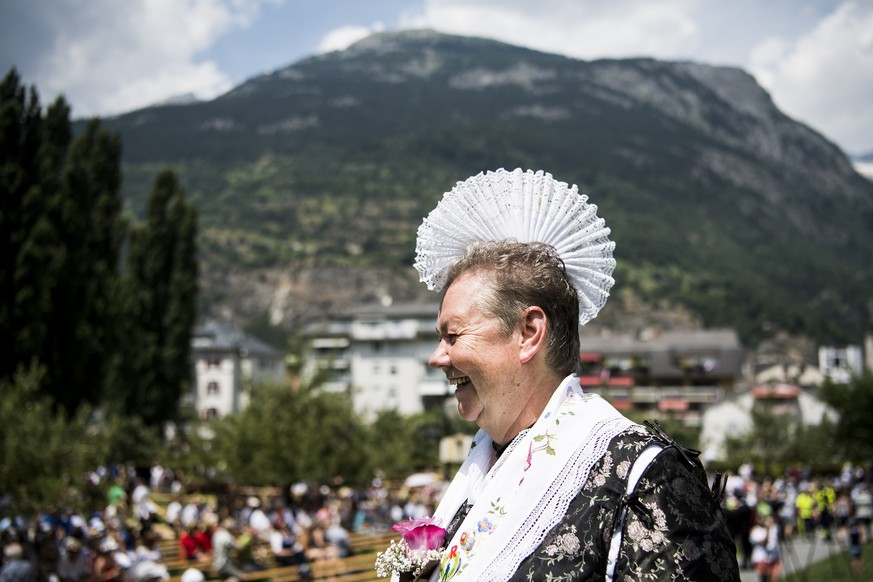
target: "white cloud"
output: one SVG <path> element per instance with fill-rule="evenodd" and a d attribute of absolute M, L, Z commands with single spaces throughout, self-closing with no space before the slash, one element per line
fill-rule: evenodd
<path fill-rule="evenodd" d="M 377 22 L 368 27 L 362 26 L 345 26 L 334 29 L 330 31 L 322 38 L 316 52 L 323 53 L 346 49 L 352 44 L 374 33 L 385 31 L 385 26 L 381 22 Z"/>
<path fill-rule="evenodd" d="M 569 0 L 555 0 L 533 3 L 525 1 L 480 0 L 473 2 L 462 0 L 428 0 L 421 15 L 407 21 L 405 25 L 426 26 L 444 32 L 463 35 L 482 36 L 521 46 L 585 59 L 608 57 L 648 56 L 668 58 L 680 53 L 692 52 L 699 43 L 698 28 L 692 16 L 697 0 L 625 0 L 612 2 Z"/>
<path fill-rule="evenodd" d="M 104 115 L 127 111 L 185 93 L 192 93 L 202 98 L 211 98 L 229 89 L 230 81 L 213 61 L 198 60 L 198 55 L 210 47 L 220 36 L 237 27 L 248 27 L 257 16 L 263 0 L 150 0 L 120 3 L 110 0 L 90 0 L 84 3 L 73 0 L 63 0 L 48 16 L 54 39 L 52 49 L 38 65 L 35 82 L 43 93 L 51 97 L 62 92 L 71 104 L 75 116 Z"/>
<path fill-rule="evenodd" d="M 795 39 L 769 38 L 751 50 L 749 68 L 763 86 L 770 91 L 777 105 L 790 115 L 810 122 L 817 130 L 839 138 L 841 144 L 852 153 L 861 153 L 872 145 L 870 132 L 873 125 L 873 2 L 844 2 L 810 32 Z"/>

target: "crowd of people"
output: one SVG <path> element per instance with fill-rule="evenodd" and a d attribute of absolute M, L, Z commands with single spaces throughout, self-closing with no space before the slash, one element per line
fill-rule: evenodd
<path fill-rule="evenodd" d="M 177 547 L 175 570 L 180 559 L 185 566 L 181 582 L 202 582 L 206 577 L 237 578 L 272 564 L 280 566 L 299 565 L 304 575 L 312 562 L 343 557 L 351 554 L 350 532 L 380 532 L 405 519 L 418 519 L 432 514 L 442 492 L 442 485 L 392 489 L 377 479 L 364 490 L 297 484 L 280 496 L 237 495 L 219 500 L 214 496 L 183 493 L 184 485 L 171 479 L 173 472 L 157 466 L 150 481 L 124 471 L 113 473 L 112 485 L 105 489 L 105 503 L 89 512 L 50 510 L 28 519 L 7 516 L 0 519 L 0 544 L 4 558 L 0 582 L 156 582 L 169 579 L 168 557 L 161 550 L 169 537 Z M 848 548 L 856 574 L 862 573 L 861 546 L 872 538 L 873 490 L 870 473 L 848 465 L 841 474 L 825 477 L 798 470 L 774 479 L 756 477 L 748 464 L 727 479 L 724 510 L 729 531 L 734 539 L 741 568 L 756 570 L 763 582 L 780 578 L 784 544 L 798 537 L 840 544 Z M 151 496 L 156 489 L 171 500 L 160 507 Z"/>
<path fill-rule="evenodd" d="M 863 572 L 862 546 L 871 539 L 871 517 L 873 513 L 873 482 L 868 471 L 846 464 L 839 475 L 825 476 L 814 475 L 804 470 L 793 470 L 776 479 L 755 477 L 750 464 L 744 464 L 726 483 L 727 494 L 724 508 L 728 528 L 737 546 L 739 565 L 744 569 L 754 569 L 762 582 L 778 580 L 782 571 L 785 544 L 797 539 L 805 539 L 817 543 L 835 543 L 848 550 L 852 569 L 857 576 Z"/>
<path fill-rule="evenodd" d="M 304 576 L 313 562 L 344 557 L 351 553 L 350 531 L 369 532 L 389 530 L 393 523 L 433 512 L 430 489 L 390 491 L 377 479 L 365 490 L 296 484 L 282 495 L 228 494 L 224 495 L 189 493 L 172 471 L 156 465 L 145 479 L 127 468 L 102 469 L 88 477 L 88 487 L 102 492 L 102 498 L 93 498 L 89 511 L 54 509 L 29 517 L 0 515 L 0 551 L 4 557 L 0 578 L 4 582 L 156 582 L 169 579 L 172 571 L 183 571 L 180 582 L 200 582 L 207 577 L 238 580 L 245 572 L 276 566 L 299 565 Z M 176 546 L 170 557 L 164 554 L 168 543 Z M 162 493 L 163 503 L 155 503 L 154 490 Z"/>
<path fill-rule="evenodd" d="M 350 555 L 349 531 L 382 531 L 404 519 L 415 519 L 430 515 L 439 496 L 439 487 L 416 488 L 397 496 L 377 480 L 365 491 L 296 485 L 282 498 L 238 497 L 236 503 L 221 506 L 202 495 L 183 495 L 178 483 L 153 478 L 150 486 L 143 479 L 118 477 L 106 492 L 106 504 L 86 514 L 69 511 L 44 512 L 30 520 L 6 517 L 0 523 L 4 560 L 0 582 L 144 582 L 168 579 L 169 573 L 157 541 L 169 533 L 178 545 L 178 555 L 191 566 L 183 582 L 197 582 L 209 571 L 228 579 L 273 563 L 280 565 L 301 565 L 304 573 L 308 563 Z M 825 479 L 795 472 L 776 479 L 756 478 L 746 465 L 728 479 L 724 510 L 728 526 L 736 544 L 741 568 L 757 570 L 763 580 L 777 580 L 781 569 L 781 546 L 798 536 L 842 543 L 848 547 L 856 569 L 862 568 L 860 547 L 871 538 L 873 491 L 869 477 L 860 469 L 848 467 L 840 475 Z M 149 495 L 153 489 L 172 493 L 172 500 L 160 510 Z M 166 476 L 173 473 L 162 469 L 156 473 Z M 158 533 L 157 522 L 166 526 Z"/>

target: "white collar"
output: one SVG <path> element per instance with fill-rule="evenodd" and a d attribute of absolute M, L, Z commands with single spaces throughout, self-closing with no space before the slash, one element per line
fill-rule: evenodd
<path fill-rule="evenodd" d="M 514 440 L 489 470 L 492 455 L 491 438 L 480 429 L 470 453 L 447 490 L 434 516 L 447 526 L 464 501 L 473 505 L 448 547 L 447 556 L 430 580 L 449 579 L 456 581 L 508 580 L 522 561 L 540 545 L 548 532 L 562 519 L 571 501 L 581 489 L 592 467 L 604 454 L 611 440 L 634 424 L 598 395 L 583 393 L 577 375 L 570 375 L 558 386 L 540 417 L 530 430 Z"/>

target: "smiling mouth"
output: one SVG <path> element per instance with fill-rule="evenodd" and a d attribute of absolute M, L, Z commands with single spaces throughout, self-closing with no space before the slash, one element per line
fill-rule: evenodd
<path fill-rule="evenodd" d="M 467 376 L 460 376 L 455 378 L 449 379 L 449 385 L 458 387 L 470 383 L 470 378 Z"/>

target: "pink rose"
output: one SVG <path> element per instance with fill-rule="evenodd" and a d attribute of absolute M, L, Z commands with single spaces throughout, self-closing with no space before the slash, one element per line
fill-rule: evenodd
<path fill-rule="evenodd" d="M 439 526 L 439 521 L 428 517 L 415 520 L 409 520 L 394 525 L 393 529 L 403 534 L 403 539 L 407 546 L 409 554 L 422 554 L 430 550 L 439 550 L 443 545 L 445 541 L 446 530 Z"/>

